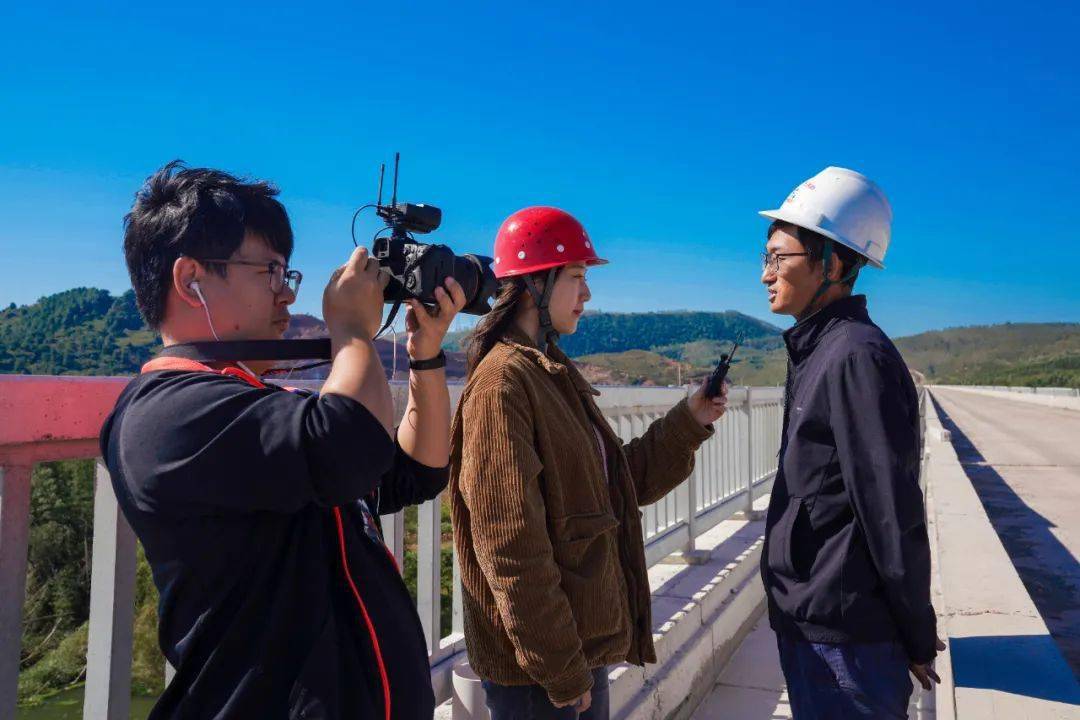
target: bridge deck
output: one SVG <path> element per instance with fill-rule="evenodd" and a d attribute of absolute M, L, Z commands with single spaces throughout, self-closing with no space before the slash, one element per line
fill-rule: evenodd
<path fill-rule="evenodd" d="M 952 432 L 953 446 L 1011 560 L 1039 612 L 1074 673 L 1080 676 L 1080 541 L 1080 412 L 1046 407 L 958 391 L 935 389 L 943 426 Z"/>

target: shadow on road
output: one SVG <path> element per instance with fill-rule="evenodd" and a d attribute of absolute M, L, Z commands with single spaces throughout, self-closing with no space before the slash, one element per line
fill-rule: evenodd
<path fill-rule="evenodd" d="M 976 636 L 950 639 L 955 686 L 961 687 L 996 690 L 1029 697 L 1070 704 L 1080 704 L 1080 687 L 1065 665 L 1059 662 L 1060 652 L 1052 637 L 1045 635 L 1030 636 Z M 1058 676 L 1053 676 L 1053 671 L 1058 671 Z"/>

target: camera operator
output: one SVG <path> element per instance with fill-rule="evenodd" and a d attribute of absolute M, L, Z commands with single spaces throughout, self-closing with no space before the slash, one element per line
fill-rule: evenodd
<path fill-rule="evenodd" d="M 411 299 L 407 320 L 410 365 L 409 397 L 402 425 L 394 432 L 392 397 L 373 340 L 382 320 L 384 275 L 362 247 L 334 272 L 323 293 L 323 313 L 331 337 L 332 369 L 319 395 L 297 393 L 261 383 L 267 362 L 202 363 L 176 357 L 155 357 L 123 392 L 101 433 L 102 450 L 121 509 L 144 546 L 159 595 L 159 644 L 176 671 L 150 718 L 431 718 L 434 708 L 426 646 L 418 616 L 375 518 L 434 497 L 447 485 L 450 405 L 440 345 L 452 319 L 466 303 L 461 287 L 451 279 L 435 292 L 435 313 Z M 287 266 L 294 245 L 289 219 L 272 186 L 171 162 L 147 180 L 125 221 L 124 253 L 141 313 L 167 346 L 187 342 L 282 339 L 302 276 Z"/>

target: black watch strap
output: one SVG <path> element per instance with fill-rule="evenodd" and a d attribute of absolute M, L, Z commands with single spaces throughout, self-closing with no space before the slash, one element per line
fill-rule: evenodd
<path fill-rule="evenodd" d="M 410 370 L 429 370 L 443 368 L 447 364 L 445 352 L 441 349 L 435 357 L 425 360 L 415 360 L 410 357 L 409 364 Z"/>

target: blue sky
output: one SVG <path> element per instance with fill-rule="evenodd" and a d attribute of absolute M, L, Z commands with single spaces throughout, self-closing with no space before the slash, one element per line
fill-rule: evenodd
<path fill-rule="evenodd" d="M 740 311 L 787 326 L 768 312 L 757 263 L 766 224 L 755 211 L 778 205 L 794 185 L 830 164 L 852 167 L 874 178 L 891 198 L 895 219 L 886 271 L 866 270 L 859 282 L 880 325 L 895 336 L 970 323 L 1080 320 L 1076 209 L 1080 201 L 1080 62 L 1074 49 L 1080 15 L 1066 3 L 822 3 L 688 4 L 666 10 L 654 3 L 512 3 L 322 4 L 316 11 L 267 3 L 161 3 L 103 10 L 91 4 L 20 3 L 8 8 L 0 32 L 0 251 L 6 269 L 0 302 L 23 304 L 76 285 L 128 289 L 120 248 L 122 218 L 144 177 L 173 157 L 278 183 L 298 234 L 293 264 L 306 273 L 296 310 L 318 313 L 324 279 L 351 249 L 348 224 L 353 208 L 374 199 L 379 162 L 404 154 L 400 198 L 442 206 L 445 222 L 434 238 L 459 250 L 486 253 L 504 216 L 530 204 L 556 204 L 578 215 L 611 265 L 591 272 L 594 309 L 633 311 L 680 308 Z"/>

